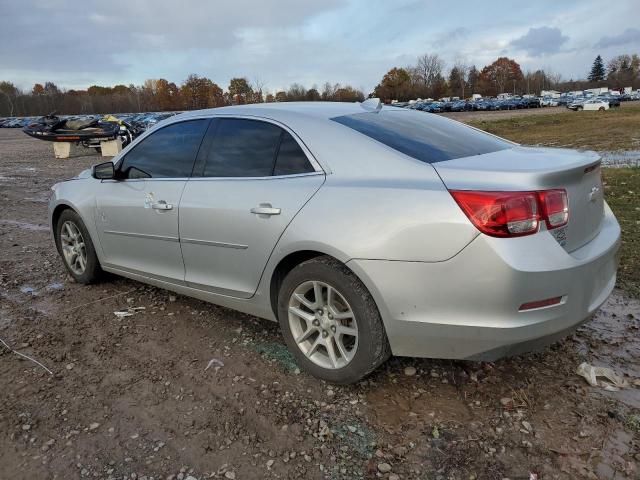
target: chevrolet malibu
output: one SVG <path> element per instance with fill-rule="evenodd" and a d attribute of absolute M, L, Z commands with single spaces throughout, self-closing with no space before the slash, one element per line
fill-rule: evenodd
<path fill-rule="evenodd" d="M 561 149 L 523 147 L 437 115 L 379 105 L 377 98 L 360 103 L 292 103 L 237 106 L 185 113 L 161 122 L 109 161 L 53 187 L 49 216 L 57 248 L 71 276 L 81 283 L 93 283 L 106 271 L 280 323 L 286 343 L 300 366 L 315 376 L 336 383 L 356 382 L 392 355 L 458 359 L 490 360 L 536 349 L 568 334 L 586 319 L 605 301 L 615 285 L 620 228 L 604 199 L 599 157 L 595 153 Z"/>

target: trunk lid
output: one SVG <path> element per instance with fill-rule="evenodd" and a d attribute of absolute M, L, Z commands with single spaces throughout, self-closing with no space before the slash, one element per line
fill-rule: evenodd
<path fill-rule="evenodd" d="M 569 220 L 567 225 L 549 231 L 568 253 L 590 242 L 598 233 L 604 216 L 604 193 L 601 179 L 600 158 L 595 152 L 564 149 L 523 147 L 517 146 L 513 148 L 471 157 L 466 157 L 432 164 L 449 190 L 506 191 L 530 191 L 563 188 L 567 191 L 569 206 Z"/>

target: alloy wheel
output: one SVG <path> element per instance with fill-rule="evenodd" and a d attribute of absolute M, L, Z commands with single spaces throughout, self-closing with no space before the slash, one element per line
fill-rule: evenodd
<path fill-rule="evenodd" d="M 77 275 L 82 275 L 85 271 L 87 263 L 87 256 L 84 239 L 77 225 L 71 221 L 66 221 L 62 226 L 60 232 L 61 247 L 65 261 L 73 273 Z"/>
<path fill-rule="evenodd" d="M 307 358 L 320 367 L 328 369 L 337 369 L 345 367 L 353 360 L 358 346 L 358 328 L 355 316 L 351 307 L 342 294 L 334 287 L 324 282 L 318 281 L 306 281 L 298 286 L 291 295 L 288 306 L 288 314 L 289 326 L 294 340 L 298 347 Z"/>

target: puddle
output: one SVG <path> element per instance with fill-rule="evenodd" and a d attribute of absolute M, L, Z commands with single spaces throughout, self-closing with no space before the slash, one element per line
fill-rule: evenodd
<path fill-rule="evenodd" d="M 4 219 L 0 219 L 0 223 L 3 224 L 13 225 L 25 230 L 38 231 L 48 231 L 49 227 L 47 226 L 39 225 L 23 222 L 12 220 Z"/>
<path fill-rule="evenodd" d="M 603 166 L 616 168 L 617 167 L 630 167 L 628 166 L 636 167 L 640 166 L 640 151 L 608 151 L 604 152 L 600 152 Z"/>
<path fill-rule="evenodd" d="M 626 298 L 618 293 L 613 293 L 592 319 L 577 331 L 575 337 L 578 341 L 579 352 L 589 358 L 589 362 L 596 366 L 606 366 L 633 379 L 640 378 L 640 338 L 638 334 L 640 330 L 640 301 L 633 299 Z M 614 392 L 601 391 L 603 394 L 620 401 L 634 408 L 640 408 L 640 391 L 636 388 L 629 388 Z"/>
<path fill-rule="evenodd" d="M 48 197 L 42 196 L 44 197 L 25 197 L 24 200 L 36 203 L 48 203 L 49 200 Z"/>
<path fill-rule="evenodd" d="M 52 283 L 46 286 L 47 291 L 48 290 L 62 290 L 64 287 L 65 286 L 61 283 Z"/>
<path fill-rule="evenodd" d="M 25 285 L 21 287 L 20 288 L 21 293 L 30 294 L 35 296 L 36 294 L 37 296 L 37 289 L 33 287 L 26 285 Z"/>

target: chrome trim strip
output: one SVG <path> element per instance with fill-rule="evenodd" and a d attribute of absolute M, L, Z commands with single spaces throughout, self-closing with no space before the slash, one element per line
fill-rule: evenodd
<path fill-rule="evenodd" d="M 180 242 L 179 238 L 159 235 L 143 234 L 139 233 L 127 232 L 114 231 L 104 230 L 104 234 L 108 234 L 124 236 L 147 239 L 168 241 L 173 242 Z"/>
<path fill-rule="evenodd" d="M 222 247 L 226 248 L 239 249 L 247 249 L 248 245 L 228 243 L 224 242 L 211 241 L 194 239 L 183 238 L 183 239 L 179 240 L 183 243 L 188 243 L 200 245 L 204 245 Z"/>
<path fill-rule="evenodd" d="M 189 178 L 188 182 L 197 181 L 242 181 L 269 180 L 273 180 L 293 178 L 301 177 L 325 175 L 325 172 L 309 172 L 297 174 L 283 175 L 266 176 L 258 177 L 193 177 Z"/>

